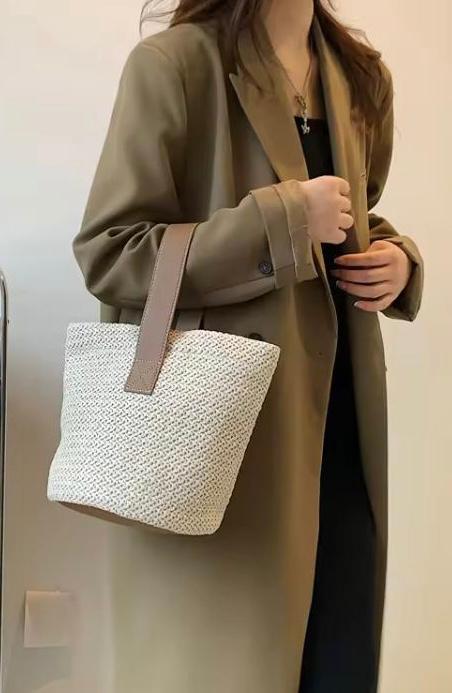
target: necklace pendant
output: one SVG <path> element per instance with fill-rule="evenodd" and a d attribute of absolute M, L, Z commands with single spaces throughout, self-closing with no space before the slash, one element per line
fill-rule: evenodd
<path fill-rule="evenodd" d="M 303 134 L 308 134 L 310 131 L 310 127 L 307 123 L 307 118 L 305 114 L 303 117 L 304 119 L 304 123 L 303 121 L 302 128 Z"/>

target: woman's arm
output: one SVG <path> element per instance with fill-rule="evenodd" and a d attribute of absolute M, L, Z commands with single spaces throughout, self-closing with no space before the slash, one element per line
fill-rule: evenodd
<path fill-rule="evenodd" d="M 412 262 L 410 278 L 405 288 L 391 305 L 382 312 L 386 317 L 411 321 L 415 319 L 421 305 L 424 277 L 423 261 L 418 248 L 414 241 L 409 237 L 400 235 L 390 223 L 385 218 L 374 213 L 369 213 L 370 243 L 379 240 L 387 240 L 399 246 L 408 256 Z M 370 145 L 370 164 L 367 189 L 368 208 L 369 212 L 378 202 L 382 194 L 389 172 L 393 149 L 394 114 L 393 107 L 393 85 L 391 73 L 382 63 L 384 76 L 380 110 L 381 114 L 381 130 L 378 136 L 374 133 Z"/>
<path fill-rule="evenodd" d="M 206 220 L 184 219 L 180 196 L 185 176 L 199 176 L 199 185 L 204 185 L 205 171 L 186 171 L 187 117 L 184 84 L 177 68 L 161 49 L 146 39 L 136 45 L 129 55 L 122 72 L 108 130 L 92 185 L 80 230 L 73 242 L 73 249 L 89 291 L 104 303 L 120 307 L 143 308 L 156 256 L 163 232 L 169 223 L 200 221 L 193 236 L 177 308 L 192 308 L 246 301 L 280 287 L 317 276 L 299 185 L 296 181 L 287 181 L 250 191 L 236 207 L 219 209 Z"/>

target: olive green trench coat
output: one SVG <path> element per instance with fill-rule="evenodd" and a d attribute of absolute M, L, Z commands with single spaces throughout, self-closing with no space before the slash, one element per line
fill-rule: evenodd
<path fill-rule="evenodd" d="M 268 34 L 258 25 L 265 49 L 265 66 L 259 59 L 249 32 L 242 32 L 239 49 L 249 73 L 227 67 L 213 25 L 184 24 L 140 41 L 130 52 L 122 72 L 111 119 L 80 230 L 74 240 L 74 251 L 90 292 L 102 302 L 101 320 L 139 323 L 161 234 L 168 223 L 199 221 L 189 254 L 178 310 L 203 308 L 204 328 L 247 336 L 255 334 L 281 347 L 281 358 L 249 445 L 221 529 L 207 537 L 156 535 L 138 527 L 111 525 L 108 591 L 112 613 L 113 693 L 297 693 L 304 639 L 313 586 L 318 527 L 319 487 L 324 429 L 337 337 L 337 321 L 320 245 L 307 236 L 304 204 L 294 193 L 294 181 L 309 178 L 294 119 L 274 64 Z M 381 106 L 382 133 L 360 131 L 350 120 L 350 91 L 339 61 L 314 16 L 313 27 L 336 174 L 349 180 L 355 224 L 347 233 L 347 252 L 364 251 L 374 239 L 387 239 L 400 245 L 413 262 L 409 284 L 384 315 L 412 322 L 419 310 L 423 283 L 423 263 L 416 244 L 380 216 L 369 212 L 380 199 L 390 166 L 393 137 L 392 75 L 383 64 L 377 93 Z M 378 636 L 383 612 L 387 538 L 387 438 L 386 367 L 378 314 L 355 309 L 347 294 L 351 352 L 363 465 L 378 535 L 378 599 L 376 605 Z"/>

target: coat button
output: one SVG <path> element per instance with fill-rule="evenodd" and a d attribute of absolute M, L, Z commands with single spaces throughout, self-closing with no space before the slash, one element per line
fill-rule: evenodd
<path fill-rule="evenodd" d="M 266 261 L 261 261 L 258 266 L 260 272 L 265 275 L 269 275 L 273 273 L 273 267 L 271 262 L 264 260 Z"/>
<path fill-rule="evenodd" d="M 256 332 L 253 332 L 248 335 L 249 338 L 263 341 L 265 340 L 261 334 Z"/>

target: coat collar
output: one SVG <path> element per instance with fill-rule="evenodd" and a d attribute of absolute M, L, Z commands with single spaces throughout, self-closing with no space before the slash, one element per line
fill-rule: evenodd
<path fill-rule="evenodd" d="M 238 66 L 237 73 L 230 73 L 229 77 L 241 104 L 278 178 L 282 181 L 290 179 L 307 180 L 309 176 L 301 143 L 289 100 L 284 89 L 279 66 L 264 23 L 259 18 L 255 26 L 263 51 L 264 61 L 259 56 L 249 29 L 243 31 L 239 39 L 239 51 L 245 66 L 262 89 L 257 87 L 242 68 Z M 318 58 L 335 174 L 349 181 L 352 192 L 352 209 L 358 202 L 362 148 L 360 144 L 360 136 L 350 118 L 351 106 L 348 82 L 336 54 L 324 36 L 318 18 L 314 15 L 312 22 L 313 37 Z M 345 252 L 364 251 L 364 239 L 360 239 L 356 227 L 354 226 L 346 232 Z M 314 250 L 325 274 L 325 267 L 320 244 L 314 241 Z"/>

